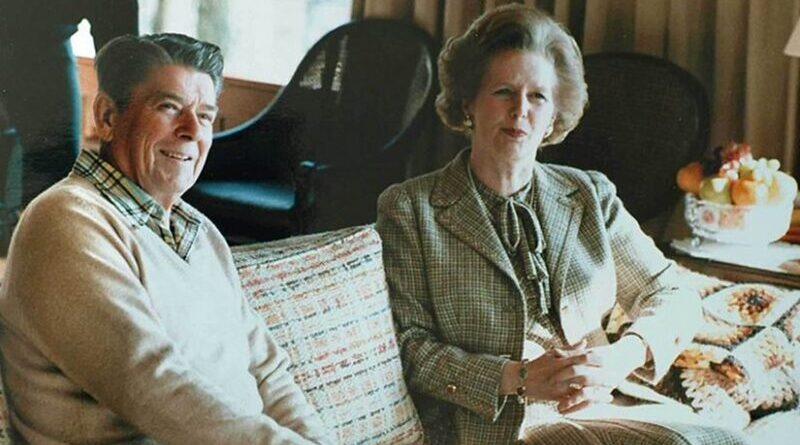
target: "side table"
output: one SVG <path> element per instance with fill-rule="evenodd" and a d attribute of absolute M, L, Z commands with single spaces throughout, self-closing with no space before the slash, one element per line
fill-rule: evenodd
<path fill-rule="evenodd" d="M 800 288 L 800 245 L 792 245 L 785 243 L 776 243 L 766 246 L 757 247 L 735 246 L 714 246 L 713 242 L 698 246 L 692 246 L 688 238 L 658 245 L 665 255 L 691 270 L 735 282 L 758 282 L 793 288 Z"/>

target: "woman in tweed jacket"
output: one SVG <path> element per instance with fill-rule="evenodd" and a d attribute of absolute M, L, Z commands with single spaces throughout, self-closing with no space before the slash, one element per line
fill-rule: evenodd
<path fill-rule="evenodd" d="M 446 125 L 469 136 L 471 144 L 443 169 L 389 188 L 380 197 L 377 227 L 384 241 L 384 257 L 406 377 L 431 443 L 504 444 L 521 440 L 538 443 L 740 443 L 736 434 L 692 423 L 692 414 L 663 403 L 649 405 L 650 422 L 607 418 L 630 415 L 610 408 L 659 397 L 626 380 L 631 374 L 654 383 L 663 376 L 678 353 L 688 344 L 702 319 L 698 296 L 675 285 L 674 265 L 666 260 L 617 199 L 614 186 L 602 174 L 535 162 L 538 147 L 559 142 L 577 125 L 588 100 L 580 52 L 573 39 L 556 23 L 535 9 L 513 4 L 484 14 L 462 36 L 450 40 L 439 58 L 441 89 L 436 108 Z M 616 302 L 635 320 L 621 339 L 609 345 L 600 322 Z M 676 422 L 676 413 L 686 418 Z"/>

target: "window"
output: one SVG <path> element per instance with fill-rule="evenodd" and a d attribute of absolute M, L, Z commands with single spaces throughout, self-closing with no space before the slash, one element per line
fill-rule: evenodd
<path fill-rule="evenodd" d="M 155 32 L 179 32 L 218 44 L 222 48 L 226 61 L 225 76 L 283 85 L 287 83 L 303 56 L 317 40 L 330 30 L 350 20 L 352 0 L 139 0 L 140 13 L 140 32 L 144 34 Z M 93 58 L 94 52 L 88 23 L 83 22 L 72 41 L 76 55 Z"/>

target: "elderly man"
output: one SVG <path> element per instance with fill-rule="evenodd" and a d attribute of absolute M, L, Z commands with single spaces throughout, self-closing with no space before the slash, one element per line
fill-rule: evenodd
<path fill-rule="evenodd" d="M 100 91 L 94 105 L 95 122 L 102 142 L 99 154 L 83 150 L 69 176 L 35 199 L 24 212 L 13 240 L 0 296 L 0 350 L 12 424 L 22 443 L 95 443 L 270 444 L 325 443 L 331 440 L 321 421 L 287 371 L 289 360 L 245 301 L 227 245 L 211 222 L 179 198 L 197 179 L 208 154 L 221 84 L 222 59 L 218 47 L 174 33 L 139 37 L 127 36 L 114 39 L 98 53 L 96 62 Z"/>

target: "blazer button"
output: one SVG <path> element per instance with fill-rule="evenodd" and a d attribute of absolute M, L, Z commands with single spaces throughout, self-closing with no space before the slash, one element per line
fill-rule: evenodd
<path fill-rule="evenodd" d="M 456 393 L 458 388 L 457 387 L 455 384 L 448 384 L 446 387 L 446 392 L 451 395 L 455 394 Z"/>

